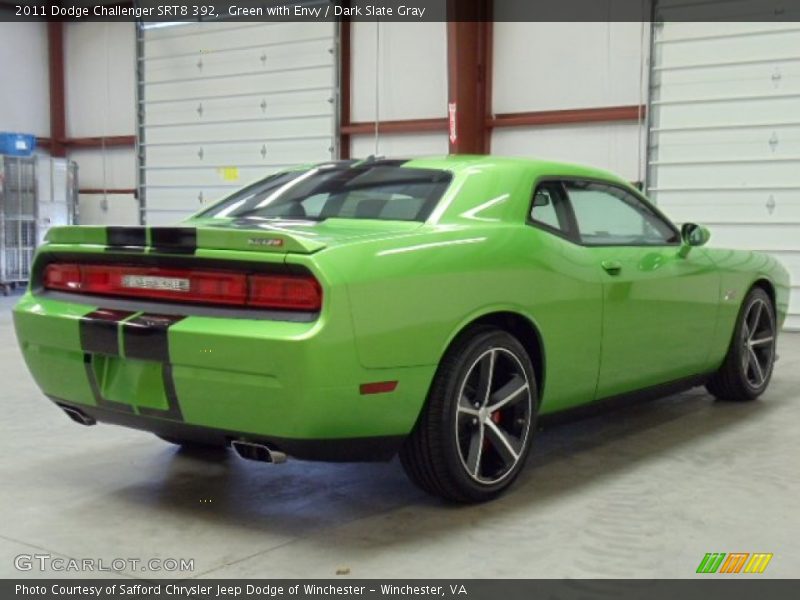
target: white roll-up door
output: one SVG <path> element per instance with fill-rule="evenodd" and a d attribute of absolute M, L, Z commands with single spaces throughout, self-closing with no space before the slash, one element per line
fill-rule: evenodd
<path fill-rule="evenodd" d="M 800 330 L 800 26 L 796 23 L 690 23 L 670 22 L 654 25 L 651 76 L 650 136 L 648 190 L 659 206 L 678 221 L 705 223 L 712 232 L 712 245 L 766 251 L 776 256 L 791 272 L 793 287 L 787 328 Z"/>
<path fill-rule="evenodd" d="M 335 23 L 261 23 L 210 22 L 145 27 L 140 30 L 138 59 L 140 163 L 139 184 L 143 222 L 150 224 L 174 223 L 247 183 L 294 164 L 328 160 L 336 154 L 337 76 L 337 29 Z"/>

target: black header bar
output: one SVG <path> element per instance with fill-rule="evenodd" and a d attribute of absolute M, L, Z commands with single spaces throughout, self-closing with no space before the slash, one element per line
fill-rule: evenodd
<path fill-rule="evenodd" d="M 201 21 L 274 22 L 288 21 L 311 22 L 340 20 L 395 22 L 468 21 L 482 20 L 481 3 L 486 2 L 490 5 L 494 21 L 525 22 L 580 21 L 586 22 L 713 21 L 785 22 L 800 21 L 800 3 L 796 0 L 376 0 L 248 0 L 173 2 L 142 0 L 123 2 L 111 0 L 85 1 L 38 2 L 34 0 L 0 0 L 0 20 L 9 22 L 45 20 L 68 21 L 141 21 L 144 25 L 175 24 Z"/>

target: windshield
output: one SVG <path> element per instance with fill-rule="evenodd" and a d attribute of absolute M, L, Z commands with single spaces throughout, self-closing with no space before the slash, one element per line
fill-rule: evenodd
<path fill-rule="evenodd" d="M 336 164 L 316 166 L 310 169 L 279 173 L 264 179 L 237 192 L 200 214 L 203 218 L 234 218 L 316 220 L 331 218 L 397 220 L 406 221 L 425 221 L 452 180 L 449 172 L 438 170 L 407 168 L 395 165 L 362 163 L 354 166 Z"/>

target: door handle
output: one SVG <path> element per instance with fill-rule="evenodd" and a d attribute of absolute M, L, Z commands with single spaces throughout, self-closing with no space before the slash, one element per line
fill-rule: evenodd
<path fill-rule="evenodd" d="M 601 262 L 601 265 L 606 272 L 610 275 L 615 276 L 620 274 L 622 267 L 621 263 L 615 260 L 605 260 Z"/>

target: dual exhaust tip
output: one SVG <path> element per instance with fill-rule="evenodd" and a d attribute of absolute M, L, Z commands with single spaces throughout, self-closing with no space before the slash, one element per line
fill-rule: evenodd
<path fill-rule="evenodd" d="M 96 420 L 92 417 L 88 415 L 77 409 L 71 407 L 65 406 L 61 406 L 62 409 L 69 418 L 74 421 L 82 425 L 87 426 L 91 426 L 96 424 Z"/>
<path fill-rule="evenodd" d="M 231 440 L 231 446 L 238 455 L 243 459 L 276 464 L 286 463 L 287 459 L 287 455 L 279 450 L 271 448 L 265 444 L 238 439 Z M 71 420 L 85 426 L 91 426 L 97 423 L 96 419 L 73 407 L 61 405 L 60 407 Z"/>
<path fill-rule="evenodd" d="M 231 446 L 242 459 L 278 464 L 286 462 L 287 458 L 286 454 L 275 449 L 273 449 L 264 444 L 242 440 L 231 440 Z"/>

